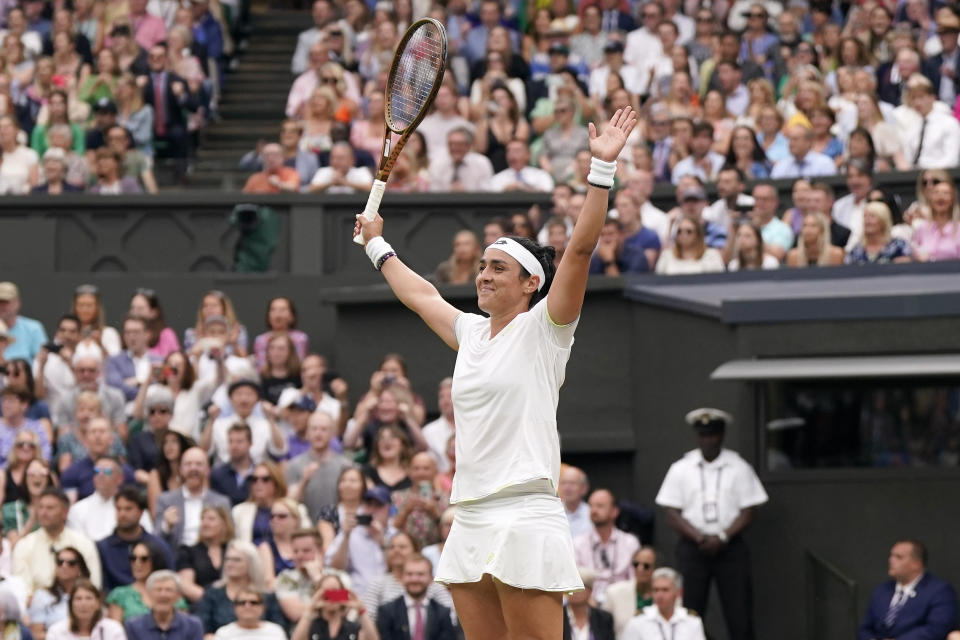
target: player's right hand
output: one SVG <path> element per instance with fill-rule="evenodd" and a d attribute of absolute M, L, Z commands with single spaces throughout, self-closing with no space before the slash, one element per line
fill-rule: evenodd
<path fill-rule="evenodd" d="M 365 243 L 374 238 L 382 235 L 383 225 L 383 219 L 378 213 L 373 220 L 368 220 L 362 213 L 357 215 L 357 220 L 354 231 L 354 236 L 361 235 Z"/>

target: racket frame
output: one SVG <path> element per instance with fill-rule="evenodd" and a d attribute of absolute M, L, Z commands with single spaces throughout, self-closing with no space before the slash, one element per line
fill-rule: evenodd
<path fill-rule="evenodd" d="M 413 23 L 407 30 L 398 45 L 392 61 L 387 81 L 384 112 L 384 139 L 377 173 L 363 213 L 366 220 L 373 220 L 377 214 L 389 176 L 406 142 L 429 111 L 438 92 L 445 72 L 448 52 L 448 41 L 444 25 L 434 18 L 423 18 Z M 431 89 L 420 110 L 408 126 L 401 130 L 391 128 L 389 116 L 392 101 L 390 87 L 407 45 L 417 30 L 425 24 L 432 24 L 440 33 L 442 62 L 434 79 Z M 362 236 L 358 234 L 353 240 L 358 244 L 364 244 Z M 394 144 L 391 140 L 393 134 L 400 136 Z"/>

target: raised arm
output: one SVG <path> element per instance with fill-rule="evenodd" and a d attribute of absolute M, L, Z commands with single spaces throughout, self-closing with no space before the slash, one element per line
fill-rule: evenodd
<path fill-rule="evenodd" d="M 404 264 L 398 257 L 394 256 L 383 262 L 380 270 L 399 301 L 420 316 L 424 321 L 447 345 L 456 351 L 458 344 L 454 330 L 454 321 L 460 311 L 443 299 L 435 287 Z M 355 233 L 362 233 L 365 245 L 377 238 L 382 238 L 383 220 L 378 214 L 373 221 L 369 221 L 362 215 L 358 215 Z"/>
<path fill-rule="evenodd" d="M 582 209 L 547 296 L 547 305 L 550 318 L 556 323 L 562 325 L 571 323 L 579 316 L 583 302 L 591 257 L 596 247 L 608 208 L 609 189 L 590 184 Z M 588 182 L 593 177 L 599 185 L 601 179 L 606 178 L 612 184 L 615 162 L 637 120 L 633 111 L 629 106 L 615 113 L 600 136 L 593 123 L 589 124 L 590 150 L 594 157 Z"/>

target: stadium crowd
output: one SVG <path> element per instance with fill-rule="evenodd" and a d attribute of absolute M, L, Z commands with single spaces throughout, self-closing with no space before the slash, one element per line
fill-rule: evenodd
<path fill-rule="evenodd" d="M 2 538 L 0 549 L 0 624 L 9 638 L 214 640 L 257 639 L 451 640 L 462 637 L 450 592 L 431 577 L 457 512 L 449 499 L 456 462 L 456 421 L 449 377 L 436 386 L 438 415 L 430 416 L 400 354 L 386 354 L 369 379 L 346 381 L 328 368 L 324 357 L 312 351 L 291 299 L 277 296 L 267 302 L 262 332 L 241 322 L 227 294 L 214 289 L 202 295 L 194 324 L 181 333 L 166 325 L 157 292 L 137 289 L 117 326 L 110 326 L 96 286 L 79 285 L 49 340 L 44 324 L 24 314 L 20 290 L 13 282 L 0 282 L 0 479 Z M 754 638 L 749 551 L 742 535 L 768 497 L 751 465 L 722 443 L 731 415 L 706 407 L 686 415 L 697 446 L 672 463 L 654 499 L 679 539 L 674 553 L 653 546 L 651 515 L 603 487 L 591 487 L 584 471 L 564 464 L 556 491 L 564 506 L 585 590 L 565 597 L 564 640 L 644 640 L 668 637 L 702 640 L 710 586 L 715 581 L 731 639 Z M 928 573 L 926 550 L 919 541 L 901 540 L 891 550 L 888 581 L 876 588 L 859 638 L 901 637 L 900 631 L 941 639 L 956 626 L 956 596 L 951 586 Z"/>
<path fill-rule="evenodd" d="M 185 179 L 189 157 L 207 123 L 215 118 L 226 67 L 230 64 L 247 2 L 235 0 L 123 0 L 119 1 L 81 0 L 74 2 L 27 0 L 0 4 L 0 194 L 92 192 L 102 194 L 156 192 L 155 160 L 168 161 L 178 182 Z"/>
<path fill-rule="evenodd" d="M 593 271 L 599 274 L 646 271 L 670 274 L 851 263 L 947 260 L 960 258 L 960 207 L 950 170 L 960 165 L 960 45 L 960 11 L 954 3 L 920 0 L 893 2 L 726 2 L 601 0 L 503 3 L 496 0 L 378 3 L 371 9 L 359 0 L 339 6 L 328 0 L 313 3 L 314 26 L 300 34 L 290 68 L 295 74 L 278 140 L 246 154 L 240 166 L 254 172 L 244 188 L 248 192 L 363 193 L 371 185 L 383 135 L 384 87 L 392 50 L 410 21 L 427 14 L 444 22 L 451 42 L 448 69 L 432 110 L 408 143 L 386 186 L 394 192 L 540 192 L 552 194 L 550 205 L 516 215 L 501 225 L 505 231 L 551 243 L 561 253 L 582 201 L 589 164 L 587 121 L 603 122 L 617 108 L 631 104 L 642 116 L 619 160 L 612 213 L 598 248 Z M 878 172 L 919 169 L 916 203 L 901 203 L 874 181 Z M 464 282 L 484 242 L 459 236 L 453 254 L 437 275 L 442 280 L 454 261 Z M 656 184 L 675 184 L 676 206 L 663 212 L 648 201 Z M 791 202 L 781 202 L 767 179 L 795 179 Z M 844 175 L 850 194 L 837 198 L 824 177 Z M 718 199 L 710 203 L 705 186 L 715 183 Z"/>

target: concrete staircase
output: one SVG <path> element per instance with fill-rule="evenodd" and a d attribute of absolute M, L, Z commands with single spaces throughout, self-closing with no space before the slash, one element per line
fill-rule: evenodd
<path fill-rule="evenodd" d="M 309 12 L 270 8 L 259 4 L 254 6 L 247 49 L 241 53 L 238 68 L 228 74 L 219 109 L 220 120 L 209 125 L 204 133 L 189 181 L 189 189 L 241 190 L 249 174 L 238 170 L 237 165 L 243 155 L 256 147 L 258 140 L 277 141 L 287 96 L 294 78 L 290 71 L 290 65 L 299 32 L 312 26 Z"/>

